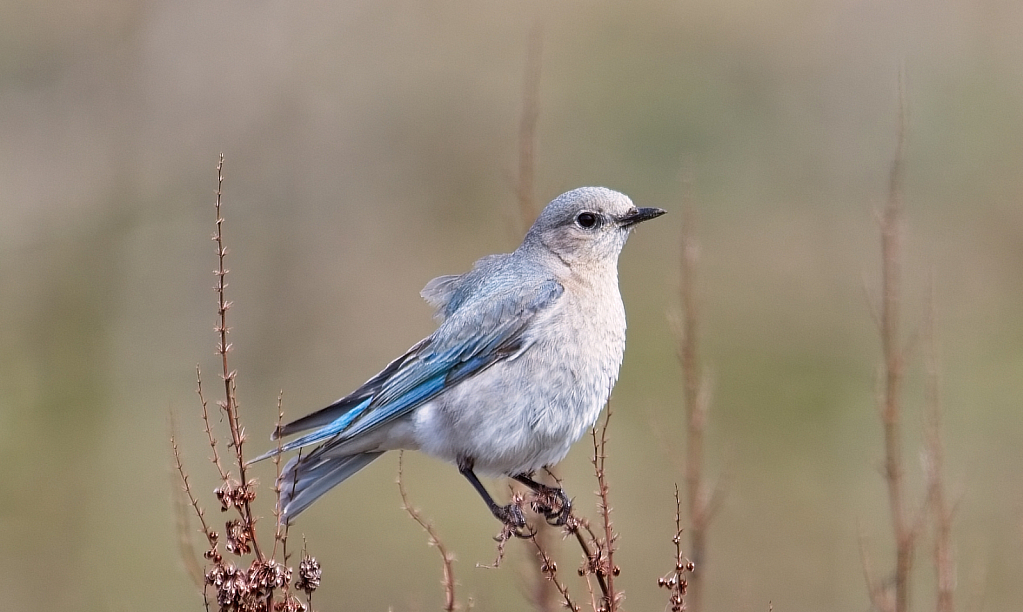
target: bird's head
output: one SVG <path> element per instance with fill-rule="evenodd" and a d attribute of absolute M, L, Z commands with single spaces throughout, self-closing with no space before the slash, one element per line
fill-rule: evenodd
<path fill-rule="evenodd" d="M 548 251 L 570 267 L 615 263 L 632 228 L 639 223 L 659 216 L 667 212 L 658 208 L 636 208 L 627 195 L 602 187 L 583 187 L 564 193 L 546 206 L 527 234 L 522 248 L 531 249 L 538 248 Z"/>

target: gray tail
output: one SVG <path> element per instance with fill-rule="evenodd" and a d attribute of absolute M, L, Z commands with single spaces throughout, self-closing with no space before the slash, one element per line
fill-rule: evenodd
<path fill-rule="evenodd" d="M 329 490 L 357 472 L 384 453 L 379 451 L 336 457 L 299 456 L 290 460 L 281 473 L 281 505 L 283 509 L 283 519 L 288 523 Z"/>

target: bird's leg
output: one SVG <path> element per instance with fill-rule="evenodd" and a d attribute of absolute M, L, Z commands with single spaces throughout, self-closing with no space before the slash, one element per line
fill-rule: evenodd
<path fill-rule="evenodd" d="M 521 509 L 517 504 L 511 503 L 505 506 L 501 506 L 497 504 L 475 474 L 473 470 L 473 459 L 467 458 L 459 461 L 458 468 L 460 472 L 472 485 L 485 502 L 492 513 L 497 519 L 509 527 L 516 536 L 522 538 L 527 538 L 534 534 L 528 532 L 525 517 Z"/>
<path fill-rule="evenodd" d="M 530 474 L 513 475 L 513 479 L 532 489 L 538 495 L 534 503 L 534 511 L 543 514 L 549 525 L 556 526 L 564 525 L 571 513 L 572 505 L 571 501 L 560 487 L 553 487 L 537 482 L 531 478 Z"/>

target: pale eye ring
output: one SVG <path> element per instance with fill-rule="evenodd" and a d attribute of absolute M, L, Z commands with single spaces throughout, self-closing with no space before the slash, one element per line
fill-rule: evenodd
<path fill-rule="evenodd" d="M 595 229 L 599 224 L 599 218 L 597 214 L 589 211 L 584 211 L 577 214 L 575 221 L 578 226 L 584 229 Z"/>

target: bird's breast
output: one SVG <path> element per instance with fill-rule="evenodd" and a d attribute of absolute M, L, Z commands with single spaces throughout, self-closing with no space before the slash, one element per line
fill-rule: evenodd
<path fill-rule="evenodd" d="M 626 325 L 624 309 L 615 277 L 614 282 L 593 286 L 573 286 L 568 283 L 560 309 L 551 309 L 549 324 L 536 326 L 540 332 L 534 357 L 543 362 L 545 372 L 541 384 L 546 401 L 537 402 L 534 407 L 533 424 L 538 433 L 577 438 L 592 425 L 606 402 L 617 379 L 624 354 Z"/>
<path fill-rule="evenodd" d="M 480 474 L 508 474 L 527 473 L 561 461 L 571 446 L 594 424 L 617 379 L 625 347 L 625 315 L 616 281 L 601 288 L 565 286 L 565 291 L 555 305 L 538 313 L 525 332 L 526 349 L 510 359 L 503 360 L 448 390 L 417 411 L 415 426 L 417 444 L 426 453 L 453 461 L 466 457 L 472 458 Z"/>

